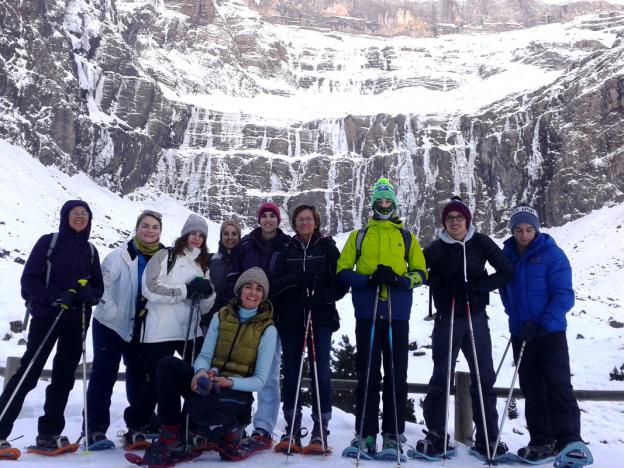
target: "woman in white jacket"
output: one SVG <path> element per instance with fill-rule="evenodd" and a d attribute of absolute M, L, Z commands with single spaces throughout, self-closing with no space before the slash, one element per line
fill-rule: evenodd
<path fill-rule="evenodd" d="M 137 218 L 134 237 L 114 250 L 103 260 L 102 267 L 104 286 L 104 294 L 93 313 L 92 332 L 94 357 L 92 371 L 88 386 L 87 397 L 89 446 L 93 448 L 112 448 L 114 444 L 105 437 L 110 424 L 110 411 L 111 397 L 122 356 L 126 369 L 126 391 L 129 404 L 135 403 L 142 393 L 142 388 L 146 381 L 146 372 L 139 354 L 138 327 L 134 327 L 144 305 L 141 300 L 141 277 L 150 258 L 160 250 L 165 248 L 160 242 L 162 227 L 162 217 L 160 213 L 146 209 Z"/>
<path fill-rule="evenodd" d="M 172 249 L 163 250 L 154 255 L 149 261 L 142 279 L 142 295 L 147 299 L 145 319 L 140 334 L 140 355 L 147 372 L 149 381 L 156 382 L 156 366 L 163 357 L 174 355 L 176 351 L 190 364 L 201 348 L 203 340 L 200 325 L 201 314 L 208 313 L 215 299 L 214 289 L 209 277 L 209 256 L 206 245 L 208 225 L 199 215 L 191 214 L 183 226 L 180 237 L 176 240 Z M 145 436 L 141 429 L 148 423 L 156 405 L 157 398 L 155 384 L 145 385 L 136 405 L 132 405 L 125 413 L 125 419 L 129 430 L 125 437 L 126 444 L 133 448 L 138 448 L 145 443 Z"/>

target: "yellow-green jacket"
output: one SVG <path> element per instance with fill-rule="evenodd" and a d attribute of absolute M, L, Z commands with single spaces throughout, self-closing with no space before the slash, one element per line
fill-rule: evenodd
<path fill-rule="evenodd" d="M 421 248 L 415 236 L 410 233 L 412 239 L 407 258 L 409 262 L 405 262 L 405 246 L 402 232 L 403 224 L 398 218 L 388 220 L 369 219 L 366 234 L 362 242 L 360 257 L 356 259 L 356 242 L 358 230 L 352 231 L 344 246 L 337 264 L 337 278 L 352 289 L 352 299 L 356 318 L 372 319 L 377 286 L 367 284 L 370 277 L 379 264 L 389 266 L 401 277 L 400 286 L 391 288 L 392 310 L 392 320 L 409 320 L 411 308 L 413 288 L 420 286 L 427 278 L 426 262 Z M 388 311 L 388 287 L 382 286 L 379 297 L 378 318 L 387 319 Z"/>

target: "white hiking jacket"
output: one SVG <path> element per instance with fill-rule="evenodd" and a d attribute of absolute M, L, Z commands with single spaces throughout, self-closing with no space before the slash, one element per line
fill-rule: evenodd
<path fill-rule="evenodd" d="M 93 316 L 102 324 L 116 332 L 124 341 L 130 342 L 132 338 L 133 320 L 135 315 L 138 284 L 138 256 L 132 259 L 128 250 L 128 242 L 126 242 L 108 254 L 101 265 L 104 284 L 104 293 L 94 312 Z"/>
<path fill-rule="evenodd" d="M 186 284 L 198 276 L 209 279 L 209 270 L 204 274 L 195 260 L 200 253 L 199 249 L 186 249 L 184 254 L 177 256 L 171 271 L 167 273 L 168 250 L 164 249 L 156 253 L 149 261 L 144 272 L 142 280 L 142 289 L 143 295 L 147 300 L 146 308 L 147 312 L 142 341 L 148 343 L 186 340 L 189 323 L 193 312 L 193 319 L 192 326 L 197 323 L 196 328 L 192 328 L 188 338 L 203 336 L 199 325 L 200 317 L 196 317 L 196 313 L 204 314 L 209 312 L 214 302 L 216 295 L 214 291 L 210 297 L 201 300 L 199 304 L 199 310 L 191 311 L 193 301 L 187 298 Z"/>

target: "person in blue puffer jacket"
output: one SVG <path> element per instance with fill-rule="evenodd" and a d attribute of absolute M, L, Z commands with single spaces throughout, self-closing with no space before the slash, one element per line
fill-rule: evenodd
<path fill-rule="evenodd" d="M 501 296 L 509 321 L 514 357 L 517 362 L 523 342 L 525 346 L 519 368 L 520 387 L 526 399 L 525 415 L 530 436 L 529 444 L 518 451 L 519 456 L 532 460 L 538 460 L 553 456 L 570 443 L 580 441 L 580 414 L 571 383 L 570 361 L 566 336 L 566 315 L 574 305 L 574 293 L 572 285 L 572 271 L 567 256 L 550 235 L 540 232 L 540 222 L 536 210 L 527 205 L 519 205 L 512 210 L 509 225 L 512 236 L 504 242 L 503 252 L 513 263 L 515 275 L 513 280 L 500 289 Z"/>

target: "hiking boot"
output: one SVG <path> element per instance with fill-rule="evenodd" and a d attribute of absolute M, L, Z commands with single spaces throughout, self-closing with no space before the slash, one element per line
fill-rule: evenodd
<path fill-rule="evenodd" d="M 165 465 L 170 464 L 173 458 L 172 456 L 172 452 L 176 452 L 181 450 L 185 444 L 181 441 L 179 433 L 163 429 L 157 439 L 146 449 L 143 457 L 149 465 Z"/>
<path fill-rule="evenodd" d="M 38 435 L 36 438 L 36 444 L 37 448 L 41 449 L 54 450 L 65 447 L 70 444 L 69 440 L 66 436 L 54 435 Z"/>
<path fill-rule="evenodd" d="M 416 446 L 416 451 L 428 456 L 437 457 L 444 454 L 444 437 L 435 430 L 422 430 L 426 435 L 426 437 L 417 441 Z M 447 434 L 447 450 L 454 448 L 450 444 L 449 438 Z"/>
<path fill-rule="evenodd" d="M 327 436 L 331 433 L 328 429 L 327 423 L 323 422 L 322 430 L 321 432 L 321 427 L 318 422 L 314 422 L 313 428 L 309 445 L 317 444 L 320 445 L 324 445 L 327 449 Z"/>
<path fill-rule="evenodd" d="M 373 435 L 364 436 L 362 441 L 357 433 L 349 445 L 373 457 L 376 453 L 376 437 Z"/>
<path fill-rule="evenodd" d="M 408 441 L 403 434 L 399 434 L 398 441 L 396 434 L 383 434 L 382 450 L 397 450 L 402 454 L 402 445 Z"/>
<path fill-rule="evenodd" d="M 99 442 L 108 440 L 105 433 L 103 432 L 89 432 L 88 437 L 87 445 L 91 446 L 93 444 Z"/>
<path fill-rule="evenodd" d="M 118 434 L 121 438 L 125 447 L 130 450 L 139 449 L 143 449 L 147 448 L 150 444 L 145 433 L 139 430 L 129 428 L 127 432 Z"/>
<path fill-rule="evenodd" d="M 499 441 L 499 443 L 497 447 L 496 454 L 493 454 L 495 441 L 490 441 L 489 446 L 490 457 L 493 458 L 503 455 L 508 452 L 508 447 L 503 441 Z M 474 449 L 485 458 L 487 458 L 487 449 L 483 443 L 479 442 L 475 444 Z"/>
<path fill-rule="evenodd" d="M 256 428 L 249 437 L 244 438 L 239 444 L 246 450 L 258 451 L 270 449 L 272 445 L 272 439 L 271 434 L 267 431 L 260 428 Z"/>
<path fill-rule="evenodd" d="M 11 444 L 8 441 L 4 440 L 0 440 L 0 450 L 2 450 L 12 448 Z"/>
<path fill-rule="evenodd" d="M 296 427 L 292 432 L 292 439 L 290 435 L 291 429 L 288 425 L 285 429 L 285 433 L 281 437 L 280 442 L 275 446 L 274 451 L 281 453 L 288 453 L 290 448 L 290 453 L 301 453 L 302 447 L 301 439 L 307 436 L 308 433 L 306 428 Z"/>
<path fill-rule="evenodd" d="M 525 447 L 519 449 L 517 453 L 520 457 L 530 461 L 537 461 L 545 459 L 554 456 L 555 454 L 554 444 L 550 444 L 536 445 L 529 445 Z"/>

